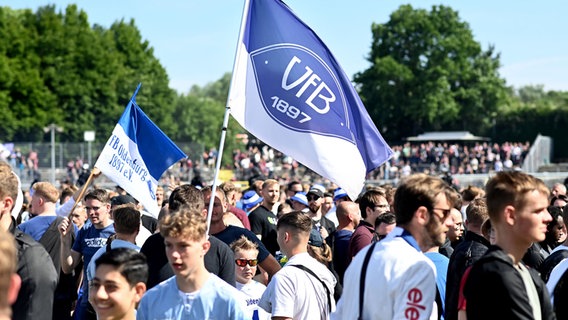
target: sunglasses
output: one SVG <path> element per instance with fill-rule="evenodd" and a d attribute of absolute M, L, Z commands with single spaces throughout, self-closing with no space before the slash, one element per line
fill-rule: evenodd
<path fill-rule="evenodd" d="M 248 264 L 249 266 L 253 267 L 257 266 L 258 262 L 258 260 L 256 259 L 235 259 L 235 263 L 240 267 L 244 267 Z"/>
<path fill-rule="evenodd" d="M 451 209 L 433 208 L 434 215 L 439 218 L 439 219 L 444 220 L 450 215 L 451 211 Z M 443 216 L 441 218 L 437 213 L 436 215 L 435 210 L 437 210 L 441 211 Z"/>
<path fill-rule="evenodd" d="M 317 201 L 320 197 L 316 195 L 314 195 L 308 194 L 306 197 L 308 201 Z"/>

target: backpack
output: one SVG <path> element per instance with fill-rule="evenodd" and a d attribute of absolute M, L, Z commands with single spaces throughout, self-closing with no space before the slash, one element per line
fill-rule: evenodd
<path fill-rule="evenodd" d="M 544 282 L 548 282 L 551 273 L 555 266 L 559 264 L 563 259 L 568 258 L 568 250 L 557 250 L 548 256 L 539 267 L 539 272 L 541 273 L 541 277 Z"/>
<path fill-rule="evenodd" d="M 66 300 L 70 299 L 73 300 L 77 298 L 77 288 L 78 278 L 81 272 L 82 266 L 80 265 L 76 268 L 74 273 L 66 274 L 61 270 L 60 256 L 61 252 L 60 239 L 60 234 L 58 230 L 58 226 L 64 218 L 58 216 L 50 225 L 38 242 L 43 246 L 50 256 L 57 271 L 59 271 L 59 280 L 55 292 L 55 300 Z M 72 235 L 73 242 L 76 235 Z M 71 224 L 69 227 L 74 228 Z"/>

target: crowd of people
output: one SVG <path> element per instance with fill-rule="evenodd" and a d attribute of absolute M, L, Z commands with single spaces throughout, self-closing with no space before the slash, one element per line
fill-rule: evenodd
<path fill-rule="evenodd" d="M 549 188 L 540 180 L 519 170 L 502 171 L 494 175 L 483 189 L 472 186 L 457 190 L 436 175 L 411 173 L 397 184 L 366 188 L 355 200 L 336 185 L 307 184 L 294 180 L 287 183 L 274 179 L 257 180 L 243 191 L 229 181 L 216 186 L 183 184 L 157 188 L 156 197 L 160 215 L 154 218 L 133 198 L 119 187 L 109 191 L 92 185 L 85 192 L 72 185 L 55 186 L 45 181 L 36 181 L 25 196 L 17 173 L 6 162 L 0 165 L 0 318 L 25 319 L 392 319 L 564 319 L 568 313 L 564 303 L 568 278 L 568 233 L 564 222 L 568 217 L 566 187 L 560 183 Z"/>
<path fill-rule="evenodd" d="M 367 180 L 372 181 L 397 180 L 413 173 L 425 173 L 434 175 L 479 174 L 520 169 L 530 148 L 530 142 L 505 142 L 501 144 L 485 142 L 463 143 L 431 142 L 415 143 L 408 142 L 402 145 L 391 145 L 394 155 L 388 162 L 368 174 Z M 288 155 L 282 153 L 254 138 L 247 141 L 245 150 L 234 149 L 232 156 L 232 165 L 225 168 L 232 170 L 236 180 L 249 181 L 260 179 L 273 178 L 285 183 L 295 180 L 311 182 L 319 180 L 319 176 Z M 169 169 L 162 182 L 163 185 L 178 184 L 184 181 L 192 181 L 196 184 L 204 184 L 213 171 L 219 154 L 215 148 L 211 148 L 196 159 L 191 157 L 179 161 L 176 165 Z M 0 154 L 3 160 L 9 163 L 19 175 L 29 181 L 41 180 L 38 151 L 34 150 L 22 152 L 19 146 Z M 66 174 L 63 180 L 80 186 L 85 182 L 92 166 L 79 156 L 67 161 L 65 169 Z"/>
<path fill-rule="evenodd" d="M 485 142 L 476 142 L 469 144 L 459 143 L 437 142 L 412 143 L 408 142 L 402 145 L 395 145 L 391 146 L 394 153 L 392 158 L 386 163 L 368 174 L 367 180 L 396 180 L 414 173 L 422 173 L 442 175 L 471 174 L 483 174 L 494 172 L 517 170 L 521 168 L 524 160 L 530 149 L 530 142 L 505 142 L 501 144 Z M 260 178 L 271 178 L 280 179 L 288 182 L 293 180 L 316 181 L 319 176 L 292 158 L 254 139 L 247 144 L 246 151 L 233 150 L 231 169 L 235 172 L 235 179 L 248 181 Z M 198 163 L 187 159 L 180 162 L 176 168 L 171 170 L 168 179 L 175 180 L 192 180 L 195 176 L 202 177 L 202 170 L 212 170 L 218 155 L 214 148 L 203 154 L 205 166 L 201 167 Z"/>

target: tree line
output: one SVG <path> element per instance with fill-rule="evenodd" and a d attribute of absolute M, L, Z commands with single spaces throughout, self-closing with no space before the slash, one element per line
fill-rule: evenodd
<path fill-rule="evenodd" d="M 136 101 L 154 122 L 173 140 L 201 143 L 205 149 L 218 147 L 230 78 L 230 73 L 202 87 L 194 86 L 185 93 L 178 93 L 170 88 L 167 72 L 155 56 L 151 44 L 143 38 L 134 21 L 117 20 L 109 28 L 89 23 L 87 14 L 75 5 L 70 5 L 63 11 L 57 11 L 53 4 L 35 10 L 16 10 L 0 6 L 0 85 L 0 137 L 1 141 L 50 141 L 42 129 L 52 123 L 65 128 L 57 137 L 58 141 L 82 141 L 84 131 L 96 130 L 98 139 L 107 139 L 138 83 L 143 83 Z M 544 91 L 542 86 L 511 88 L 499 74 L 500 58 L 496 48 L 483 49 L 475 39 L 468 24 L 451 7 L 433 6 L 431 10 L 417 9 L 404 5 L 391 14 L 389 22 L 372 25 L 371 49 L 368 58 L 372 66 L 354 75 L 353 80 L 374 122 L 389 143 L 400 143 L 406 137 L 426 131 L 443 130 L 467 130 L 479 135 L 489 136 L 495 141 L 532 141 L 538 133 L 553 136 L 557 147 L 567 140 L 560 132 L 568 123 L 568 92 Z M 244 130 L 231 119 L 227 136 L 224 159 L 230 163 L 232 150 L 241 147 L 233 137 Z M 556 147 L 556 157 L 568 157 L 568 152 Z"/>

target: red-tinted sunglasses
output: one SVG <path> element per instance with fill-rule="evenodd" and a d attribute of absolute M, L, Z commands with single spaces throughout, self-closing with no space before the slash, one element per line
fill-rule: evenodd
<path fill-rule="evenodd" d="M 248 264 L 249 266 L 253 267 L 257 266 L 258 262 L 258 260 L 256 259 L 235 259 L 235 263 L 240 267 L 244 267 Z"/>

